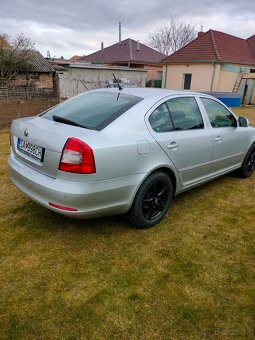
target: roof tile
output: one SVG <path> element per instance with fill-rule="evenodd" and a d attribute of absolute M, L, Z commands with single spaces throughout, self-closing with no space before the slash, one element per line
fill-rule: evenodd
<path fill-rule="evenodd" d="M 30 72 L 46 73 L 50 73 L 55 71 L 49 63 L 41 54 L 39 51 L 34 51 L 32 52 L 33 58 L 29 61 L 29 65 L 27 67 L 27 71 Z"/>
<path fill-rule="evenodd" d="M 121 45 L 118 43 L 103 49 L 103 51 L 100 50 L 87 56 L 81 58 L 78 62 L 106 63 L 130 63 L 128 62 L 137 63 L 159 63 L 165 56 L 165 55 L 147 46 L 132 39 L 126 39 L 121 42 Z"/>
<path fill-rule="evenodd" d="M 198 61 L 202 62 L 209 61 L 228 62 L 249 65 L 255 65 L 255 36 L 252 37 L 246 40 L 225 33 L 212 30 L 209 30 L 176 52 L 164 59 L 163 61 L 167 63 L 188 62 L 193 62 Z"/>
<path fill-rule="evenodd" d="M 252 52 L 254 56 L 255 59 L 255 35 L 251 36 L 251 37 L 247 39 L 247 41 Z"/>

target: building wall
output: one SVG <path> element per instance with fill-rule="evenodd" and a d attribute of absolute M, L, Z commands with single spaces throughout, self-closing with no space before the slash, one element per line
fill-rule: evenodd
<path fill-rule="evenodd" d="M 190 90 L 195 91 L 233 92 L 234 87 L 240 71 L 243 71 L 243 79 L 255 79 L 254 74 L 250 73 L 252 66 L 232 64 L 225 64 L 201 63 L 199 64 L 177 64 L 165 65 L 163 71 L 163 76 L 162 87 L 175 90 L 183 90 L 184 86 L 184 74 L 192 74 L 191 86 Z M 247 81 L 249 98 L 248 97 L 247 102 L 255 104 L 255 90 L 254 81 Z M 243 94 L 245 82 L 243 80 L 238 91 L 239 93 Z"/>
<path fill-rule="evenodd" d="M 161 80 L 162 78 L 163 66 L 148 65 L 144 65 L 144 69 L 148 70 L 147 71 L 147 81 L 154 80 Z"/>
<path fill-rule="evenodd" d="M 253 77 L 252 76 L 253 82 L 253 89 L 251 97 L 251 104 L 255 105 L 255 73 Z"/>
<path fill-rule="evenodd" d="M 214 70 L 214 66 L 211 64 L 174 64 L 172 65 L 167 65 L 165 68 L 164 66 L 162 87 L 166 87 L 168 89 L 179 90 L 183 90 L 184 86 L 184 74 L 192 74 L 191 87 L 191 91 L 210 91 L 211 89 L 212 82 Z"/>
<path fill-rule="evenodd" d="M 243 97 L 244 104 L 251 104 L 255 105 L 255 73 L 251 73 L 251 74 L 244 75 L 240 87 L 241 92 L 242 90 L 242 94 L 244 91 L 245 86 L 247 86 L 246 93 L 245 97 L 244 94 Z"/>
<path fill-rule="evenodd" d="M 128 64 L 125 65 L 116 63 L 117 64 L 108 64 L 108 66 L 122 66 L 140 69 L 144 69 L 147 71 L 147 75 L 146 79 L 147 81 L 162 80 L 163 66 L 164 65 L 146 64 L 132 64 L 131 62 L 131 66 L 128 66 Z"/>
<path fill-rule="evenodd" d="M 15 79 L 11 82 L 11 86 L 14 87 L 20 86 L 25 87 L 32 87 L 40 89 L 48 89 L 52 90 L 53 88 L 53 80 L 52 73 L 38 73 L 37 75 L 33 74 L 28 78 L 26 74 L 18 74 Z"/>
<path fill-rule="evenodd" d="M 106 67 L 92 67 L 70 66 L 67 71 L 59 72 L 59 80 L 60 96 L 63 98 L 67 97 L 68 98 L 87 91 L 93 89 L 105 87 L 108 83 L 113 83 L 113 72 L 116 78 L 121 80 L 123 84 L 128 86 L 145 87 L 145 84 L 147 73 L 144 69 L 137 69 Z"/>
<path fill-rule="evenodd" d="M 223 92 L 232 92 L 236 81 L 238 76 L 238 73 L 221 70 L 219 80 L 218 86 L 218 90 L 216 91 Z"/>
<path fill-rule="evenodd" d="M 219 92 L 232 92 L 234 88 L 236 82 L 239 75 L 240 71 L 242 71 L 244 75 L 250 73 L 250 67 L 240 65 L 228 64 L 227 63 L 221 65 L 218 87 L 217 86 Z"/>

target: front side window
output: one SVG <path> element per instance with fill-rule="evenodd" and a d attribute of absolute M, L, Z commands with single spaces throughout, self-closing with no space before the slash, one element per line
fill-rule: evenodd
<path fill-rule="evenodd" d="M 171 99 L 160 105 L 149 117 L 149 121 L 153 130 L 157 132 L 164 132 L 174 130 L 184 130 L 199 129 L 204 127 L 202 117 L 198 106 L 196 101 L 194 97 L 183 97 Z"/>
<path fill-rule="evenodd" d="M 237 123 L 235 118 L 229 110 L 228 110 L 222 105 L 218 102 L 212 99 L 206 98 L 201 98 L 201 100 L 204 106 L 209 118 L 211 125 L 213 128 L 226 127 L 236 127 Z"/>

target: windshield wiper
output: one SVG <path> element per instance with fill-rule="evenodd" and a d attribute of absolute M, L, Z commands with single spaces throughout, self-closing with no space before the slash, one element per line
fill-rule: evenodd
<path fill-rule="evenodd" d="M 66 124 L 80 127 L 88 129 L 92 129 L 91 128 L 78 123 L 69 119 L 54 115 L 52 117 L 54 121 Z"/>

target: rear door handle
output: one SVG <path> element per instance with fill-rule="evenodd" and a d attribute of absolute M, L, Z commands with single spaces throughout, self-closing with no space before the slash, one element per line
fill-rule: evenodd
<path fill-rule="evenodd" d="M 222 140 L 221 136 L 217 136 L 214 140 L 216 142 L 222 142 Z"/>
<path fill-rule="evenodd" d="M 178 148 L 178 144 L 175 142 L 171 142 L 167 147 L 167 149 L 172 149 L 176 150 Z"/>

